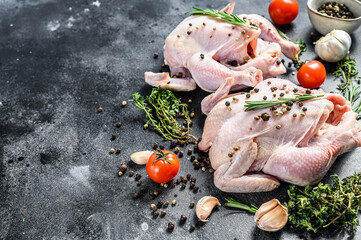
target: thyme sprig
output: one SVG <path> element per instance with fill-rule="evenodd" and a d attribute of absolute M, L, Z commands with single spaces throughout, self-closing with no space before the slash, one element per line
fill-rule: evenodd
<path fill-rule="evenodd" d="M 259 208 L 252 204 L 249 206 L 245 204 L 239 202 L 233 198 L 229 197 L 225 197 L 227 198 L 223 198 L 228 202 L 224 204 L 226 205 L 224 206 L 229 207 L 236 208 L 244 210 L 254 214 L 258 209 Z"/>
<path fill-rule="evenodd" d="M 279 35 L 286 40 L 291 41 L 291 39 L 284 33 L 279 29 L 276 27 L 275 27 Z"/>
<path fill-rule="evenodd" d="M 297 67 L 295 68 L 299 68 L 305 63 L 300 61 L 300 56 L 301 56 L 303 52 L 307 51 L 307 46 L 305 42 L 301 40 L 297 40 L 294 42 L 300 46 L 300 51 L 297 55 L 295 60 L 294 61 L 294 65 Z"/>
<path fill-rule="evenodd" d="M 353 111 L 359 114 L 360 114 L 361 110 L 361 103 L 357 104 L 356 102 L 360 97 L 361 93 L 360 86 L 354 85 L 354 83 L 360 84 L 361 79 L 358 75 L 359 72 L 356 68 L 356 64 L 354 59 L 350 58 L 346 58 L 338 63 L 336 70 L 333 74 L 336 78 L 341 78 L 341 82 L 338 86 L 339 91 L 340 89 L 340 94 L 343 94 L 347 100 L 351 102 L 351 104 L 354 108 L 353 107 Z"/>
<path fill-rule="evenodd" d="M 339 176 L 335 175 L 330 176 L 335 179 L 334 180 L 333 184 L 326 184 L 320 183 L 316 186 L 298 187 L 294 185 L 290 186 L 288 193 L 290 199 L 286 205 L 289 212 L 289 222 L 296 227 L 303 228 L 309 231 L 317 232 L 321 229 L 331 226 L 342 228 L 350 228 L 355 231 L 359 223 L 357 216 L 361 202 L 361 174 L 357 173 L 352 176 L 347 177 L 340 181 Z"/>
<path fill-rule="evenodd" d="M 136 104 L 138 110 L 142 110 L 145 112 L 147 121 L 145 125 L 147 126 L 151 126 L 161 134 L 165 140 L 182 140 L 186 142 L 186 143 L 199 141 L 198 139 L 189 133 L 193 130 L 190 127 L 191 122 L 187 104 L 181 102 L 181 99 L 175 97 L 173 93 L 169 90 L 158 87 L 157 88 L 153 88 L 151 94 L 145 98 L 138 93 L 134 93 L 132 101 Z M 177 119 L 178 115 L 183 113 L 186 124 L 185 129 L 183 129 Z"/>
<path fill-rule="evenodd" d="M 295 97 L 293 98 L 278 98 L 278 100 L 268 101 L 245 101 L 246 104 L 243 106 L 246 107 L 245 111 L 256 110 L 258 110 L 275 106 L 285 104 L 289 102 L 302 102 L 310 100 L 319 98 L 324 96 L 325 95 L 320 95 L 302 94 L 295 94 Z"/>
<path fill-rule="evenodd" d="M 222 12 L 212 9 L 202 9 L 197 7 L 193 7 L 194 10 L 184 13 L 187 15 L 202 15 L 217 19 L 218 20 L 223 21 L 227 23 L 229 23 L 233 25 L 237 25 L 255 29 L 258 29 L 258 26 L 254 25 L 251 25 L 236 15 L 233 15 L 226 12 Z"/>

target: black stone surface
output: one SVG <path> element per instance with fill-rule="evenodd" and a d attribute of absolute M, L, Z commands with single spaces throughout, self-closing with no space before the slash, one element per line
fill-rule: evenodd
<path fill-rule="evenodd" d="M 255 225 L 252 215 L 222 207 L 213 212 L 208 223 L 204 224 L 197 222 L 194 209 L 188 207 L 190 201 L 198 201 L 203 195 L 214 195 L 223 202 L 224 196 L 232 196 L 244 202 L 258 205 L 273 198 L 287 201 L 287 184 L 283 183 L 279 189 L 269 193 L 239 194 L 224 194 L 214 187 L 212 174 L 194 169 L 186 153 L 182 159 L 180 175 L 190 174 L 197 177 L 198 193 L 194 193 L 187 188 L 181 191 L 179 187 L 163 189 L 155 201 L 149 200 L 149 192 L 160 188 L 146 177 L 145 168 L 130 163 L 129 155 L 135 151 L 151 149 L 154 142 L 161 142 L 161 137 L 151 130 L 143 131 L 144 115 L 136 110 L 132 103 L 122 108 L 121 101 L 130 99 L 133 92 L 148 94 L 152 88 L 144 84 L 144 71 L 158 71 L 163 60 L 162 51 L 165 38 L 184 17 L 183 13 L 189 10 L 195 4 L 203 8 L 221 8 L 228 3 L 220 0 L 212 1 L 166 1 L 137 0 L 131 1 L 99 0 L 99 6 L 92 0 L 79 1 L 69 0 L 0 0 L 0 220 L 0 239 L 232 239 L 236 237 L 240 239 L 361 239 L 360 231 L 354 234 L 333 230 L 323 231 L 316 235 L 293 229 L 289 226 L 280 232 L 270 233 L 260 231 Z M 300 1 L 300 14 L 291 25 L 279 27 L 294 40 L 299 39 L 306 41 L 308 49 L 301 59 L 308 60 L 316 58 L 311 44 L 320 37 L 310 25 L 306 11 L 306 1 Z M 359 149 L 338 158 L 324 181 L 328 182 L 330 174 L 336 173 L 344 177 L 361 170 Z M 194 92 L 180 95 L 185 101 L 191 97 L 197 114 L 193 128 L 197 136 L 201 135 L 204 119 L 200 113 L 200 100 L 208 94 L 198 89 Z M 253 1 L 238 1 L 234 13 L 257 13 L 267 16 L 268 1 L 257 0 Z M 168 206 L 166 217 L 153 219 L 149 204 L 159 201 L 178 200 L 176 207 Z M 117 171 L 122 161 L 127 162 L 128 169 L 141 174 L 143 182 L 139 188 L 132 176 L 117 177 Z M 352 35 L 351 57 L 355 57 L 360 70 L 360 29 Z M 327 91 L 335 91 L 337 82 L 330 74 L 323 88 Z M 132 195 L 140 189 L 146 191 L 142 198 L 133 201 Z M 175 229 L 171 234 L 166 231 L 169 220 L 175 223 Z M 290 73 L 295 69 L 290 69 L 283 77 L 296 82 L 296 77 Z M 108 154 L 111 147 L 122 149 L 121 155 Z M 183 226 L 178 223 L 181 213 L 189 217 Z M 189 227 L 192 222 L 196 224 L 195 232 L 189 233 Z M 326 64 L 329 74 L 336 64 Z M 119 120 L 123 123 L 121 128 L 114 127 Z M 153 59 L 154 52 L 160 52 L 158 59 Z M 98 105 L 104 109 L 103 113 L 97 113 Z M 112 134 L 118 135 L 114 141 L 110 140 Z M 311 37 L 309 32 L 315 32 L 315 36 Z"/>

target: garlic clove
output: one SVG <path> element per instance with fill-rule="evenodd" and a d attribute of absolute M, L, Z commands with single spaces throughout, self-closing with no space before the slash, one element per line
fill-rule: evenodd
<path fill-rule="evenodd" d="M 154 151 L 142 151 L 134 153 L 130 156 L 130 157 L 133 162 L 139 165 L 143 165 L 147 163 L 149 159 L 153 152 Z"/>
<path fill-rule="evenodd" d="M 281 204 L 277 199 L 273 199 L 269 201 L 261 205 L 261 206 L 257 211 L 255 215 L 255 223 L 256 221 L 258 227 L 263 230 L 265 231 L 274 232 L 279 230 L 283 228 L 286 224 L 288 220 L 288 209 Z"/>
<path fill-rule="evenodd" d="M 196 210 L 196 214 L 200 221 L 205 222 L 209 221 L 207 219 L 207 218 L 211 213 L 214 207 L 219 206 L 221 206 L 217 198 L 210 196 L 206 196 L 202 198 L 197 202 Z"/>

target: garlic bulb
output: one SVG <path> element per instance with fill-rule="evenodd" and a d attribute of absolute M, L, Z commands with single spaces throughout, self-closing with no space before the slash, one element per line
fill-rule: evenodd
<path fill-rule="evenodd" d="M 350 35 L 346 32 L 342 30 L 333 30 L 325 36 L 319 39 L 316 43 L 315 47 L 315 51 L 319 57 L 325 61 L 330 62 L 337 62 L 341 60 L 346 57 L 349 52 L 350 47 L 352 42 L 351 39 Z"/>
<path fill-rule="evenodd" d="M 277 231 L 281 229 L 286 225 L 288 218 L 288 209 L 281 204 L 277 199 L 273 199 L 263 204 L 262 204 L 255 214 L 254 218 L 256 223 L 259 228 L 265 231 L 273 232 Z"/>

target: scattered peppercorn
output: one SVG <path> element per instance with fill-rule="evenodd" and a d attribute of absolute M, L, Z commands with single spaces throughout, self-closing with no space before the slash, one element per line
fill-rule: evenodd
<path fill-rule="evenodd" d="M 175 226 L 174 223 L 170 222 L 168 224 L 168 229 L 167 227 L 168 231 L 172 232 L 170 231 L 173 231 Z"/>
<path fill-rule="evenodd" d="M 161 144 L 160 146 L 159 144 L 159 148 L 162 150 L 164 150 L 165 146 Z"/>
<path fill-rule="evenodd" d="M 122 176 L 123 174 L 123 172 L 119 171 L 118 174 L 118 176 Z"/>
<path fill-rule="evenodd" d="M 188 150 L 187 154 L 190 155 L 192 154 L 193 150 L 192 149 L 188 149 Z"/>
<path fill-rule="evenodd" d="M 152 202 L 151 206 L 150 206 L 153 211 L 155 211 L 157 208 L 155 204 L 153 203 Z"/>
<path fill-rule="evenodd" d="M 175 206 L 177 204 L 177 200 L 173 200 L 172 202 L 172 206 Z"/>
<path fill-rule="evenodd" d="M 187 34 L 189 35 L 193 32 L 190 30 L 186 32 L 188 33 Z"/>
<path fill-rule="evenodd" d="M 121 165 L 120 170 L 121 172 L 125 173 L 127 170 L 127 166 L 125 165 Z"/>
<path fill-rule="evenodd" d="M 159 216 L 159 211 L 155 210 L 153 213 L 153 215 L 155 218 Z"/>
<path fill-rule="evenodd" d="M 200 54 L 200 58 L 203 59 L 204 59 L 204 54 Z"/>
<path fill-rule="evenodd" d="M 311 94 L 311 92 L 308 88 L 306 91 L 306 94 Z"/>
<path fill-rule="evenodd" d="M 297 93 L 298 91 L 297 87 L 296 89 L 295 87 L 293 90 L 294 93 Z"/>
<path fill-rule="evenodd" d="M 263 96 L 263 100 L 267 100 L 267 96 Z"/>
<path fill-rule="evenodd" d="M 259 89 L 258 88 L 254 88 L 254 90 L 257 94 L 259 91 Z"/>
<path fill-rule="evenodd" d="M 195 230 L 195 226 L 196 225 L 192 224 L 191 223 L 189 231 L 192 232 Z"/>
<path fill-rule="evenodd" d="M 180 219 L 180 223 L 184 223 L 187 219 L 188 218 L 184 215 L 181 215 Z"/>
<path fill-rule="evenodd" d="M 250 93 L 247 93 L 246 96 L 246 98 L 250 98 L 251 97 Z"/>
<path fill-rule="evenodd" d="M 184 183 L 183 184 L 182 182 L 181 187 L 183 190 L 186 186 L 186 184 Z"/>
<path fill-rule="evenodd" d="M 292 108 L 289 106 L 287 106 L 286 110 L 289 111 L 291 111 Z"/>
<path fill-rule="evenodd" d="M 303 103 L 301 102 L 300 101 L 298 105 L 300 106 L 298 107 L 301 107 L 303 106 Z"/>
<path fill-rule="evenodd" d="M 113 154 L 115 151 L 115 149 L 113 148 L 110 149 L 110 154 Z"/>
<path fill-rule="evenodd" d="M 134 171 L 130 171 L 129 175 L 131 178 L 134 174 Z"/>
<path fill-rule="evenodd" d="M 117 122 L 116 127 L 119 128 L 120 128 L 122 124 L 120 123 L 122 122 Z"/>
<path fill-rule="evenodd" d="M 193 208 L 195 206 L 195 202 L 193 201 L 190 202 L 190 207 Z"/>
<path fill-rule="evenodd" d="M 286 94 L 282 92 L 281 94 L 280 92 L 280 97 L 282 97 Z"/>
<path fill-rule="evenodd" d="M 123 107 L 127 105 L 127 102 L 126 101 L 122 101 L 122 105 Z"/>
<path fill-rule="evenodd" d="M 308 110 L 306 109 L 308 108 L 304 107 L 301 109 L 305 112 Z"/>
<path fill-rule="evenodd" d="M 263 121 L 268 121 L 271 117 L 268 113 L 263 113 L 262 112 L 261 117 Z"/>
<path fill-rule="evenodd" d="M 116 139 L 116 135 L 114 134 L 112 134 L 111 139 L 111 140 L 115 140 Z"/>
<path fill-rule="evenodd" d="M 178 155 L 179 157 L 183 157 L 184 153 L 183 151 L 180 151 Z"/>
<path fill-rule="evenodd" d="M 141 179 L 142 176 L 140 176 L 142 175 L 137 173 L 135 177 L 136 182 L 137 181 L 140 179 Z"/>
<path fill-rule="evenodd" d="M 296 117 L 297 117 L 297 114 L 295 113 L 291 116 Z"/>
<path fill-rule="evenodd" d="M 103 108 L 102 107 L 98 107 L 98 113 L 99 113 L 103 112 Z"/>
<path fill-rule="evenodd" d="M 153 58 L 156 58 L 154 59 L 158 58 L 158 54 L 159 55 L 156 51 L 153 56 Z"/>
<path fill-rule="evenodd" d="M 177 153 L 181 150 L 180 149 L 179 147 L 175 147 L 174 152 Z"/>
<path fill-rule="evenodd" d="M 227 107 L 230 106 L 230 102 L 228 101 L 226 101 L 225 104 Z"/>
<path fill-rule="evenodd" d="M 190 181 L 195 183 L 196 182 L 196 178 L 194 177 L 193 177 L 190 179 L 192 180 Z"/>
<path fill-rule="evenodd" d="M 138 180 L 137 183 L 138 186 L 140 186 L 142 182 L 141 180 Z"/>
<path fill-rule="evenodd" d="M 161 216 L 164 217 L 166 215 L 166 211 L 164 210 L 161 211 Z"/>
<path fill-rule="evenodd" d="M 282 64 L 281 63 L 279 60 L 275 63 L 278 65 Z"/>
<path fill-rule="evenodd" d="M 199 188 L 196 184 L 193 189 L 194 194 L 195 193 L 198 192 Z"/>
<path fill-rule="evenodd" d="M 168 200 L 167 202 L 166 200 L 163 204 L 164 208 L 167 208 L 169 204 Z"/>
<path fill-rule="evenodd" d="M 277 130 L 281 129 L 281 125 L 276 125 L 276 129 L 279 129 Z"/>

